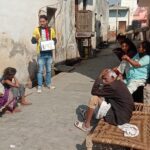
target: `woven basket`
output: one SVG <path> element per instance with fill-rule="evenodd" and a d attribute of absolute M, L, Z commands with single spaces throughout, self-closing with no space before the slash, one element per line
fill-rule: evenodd
<path fill-rule="evenodd" d="M 98 143 L 108 144 L 112 144 L 127 147 L 142 150 L 150 150 L 150 105 L 136 103 L 135 106 L 135 110 L 130 121 L 130 123 L 135 125 L 139 128 L 140 134 L 136 137 L 132 138 L 128 137 L 124 137 L 123 131 L 122 131 L 116 126 L 111 125 L 106 122 L 103 120 L 100 121 L 95 129 L 91 135 L 92 139 L 92 142 L 95 143 L 100 144 Z"/>
<path fill-rule="evenodd" d="M 136 103 L 135 104 L 135 112 L 145 113 L 150 114 L 150 104 Z"/>

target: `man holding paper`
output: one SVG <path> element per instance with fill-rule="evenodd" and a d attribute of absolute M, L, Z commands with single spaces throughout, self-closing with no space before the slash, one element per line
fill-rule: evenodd
<path fill-rule="evenodd" d="M 48 20 L 47 16 L 43 15 L 42 14 L 39 18 L 39 27 L 36 27 L 33 32 L 33 36 L 31 40 L 32 44 L 37 44 L 37 53 L 38 59 L 37 57 L 38 69 L 37 77 L 38 83 L 38 88 L 37 92 L 40 93 L 42 92 L 43 79 L 43 75 L 44 65 L 46 69 L 46 78 L 45 82 L 46 86 L 50 89 L 54 89 L 55 87 L 51 85 L 51 73 L 52 55 L 52 50 L 54 50 L 55 49 L 56 37 L 54 29 L 50 27 L 48 27 Z"/>

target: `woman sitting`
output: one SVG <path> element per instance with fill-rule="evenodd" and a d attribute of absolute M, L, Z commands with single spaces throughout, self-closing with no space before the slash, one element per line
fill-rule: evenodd
<path fill-rule="evenodd" d="M 16 70 L 15 68 L 9 67 L 5 69 L 4 72 L 2 79 L 2 84 L 4 85 L 5 89 L 11 89 L 12 92 L 15 99 L 16 98 L 17 100 L 17 104 L 18 102 L 21 103 L 23 105 L 30 105 L 31 103 L 26 100 L 25 97 L 25 87 L 21 84 L 19 82 L 15 76 L 17 71 Z"/>
<path fill-rule="evenodd" d="M 123 59 L 125 63 L 123 64 L 122 62 L 118 68 L 118 69 L 123 75 L 124 71 L 126 73 L 126 77 L 124 81 L 125 81 L 129 90 L 131 94 L 135 91 L 136 91 L 139 86 L 144 86 L 146 82 L 146 81 L 149 77 L 150 69 L 150 42 L 146 41 L 145 41 L 141 43 L 139 49 L 138 48 L 138 53 L 132 58 L 131 58 L 127 55 L 125 55 L 121 58 Z"/>
<path fill-rule="evenodd" d="M 18 109 L 16 103 L 16 99 L 14 98 L 12 93 L 11 90 L 7 89 L 4 89 L 3 85 L 0 83 L 0 112 L 6 112 L 4 111 L 15 112 L 20 112 L 20 109 Z"/>

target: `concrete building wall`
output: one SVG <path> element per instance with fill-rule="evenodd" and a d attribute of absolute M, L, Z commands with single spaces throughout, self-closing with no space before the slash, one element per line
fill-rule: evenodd
<path fill-rule="evenodd" d="M 139 0 L 139 4 L 138 2 L 139 7 L 148 7 L 148 24 L 150 28 L 150 5 L 149 0 Z M 148 31 L 147 34 L 147 38 L 150 42 L 150 31 Z"/>
<path fill-rule="evenodd" d="M 56 62 L 59 62 L 70 59 L 73 59 L 80 56 L 79 55 L 77 48 L 75 36 L 75 2 L 71 0 L 65 0 L 61 1 L 63 2 L 60 9 L 62 9 L 59 16 L 57 17 L 58 14 L 56 14 L 57 19 L 56 20 L 56 25 L 57 37 L 58 41 L 56 51 Z"/>
<path fill-rule="evenodd" d="M 124 7 L 129 7 L 130 11 L 130 16 L 129 25 L 133 24 L 132 23 L 134 13 L 136 10 L 138 6 L 137 4 L 137 0 L 121 0 L 121 6 Z"/>
<path fill-rule="evenodd" d="M 95 36 L 93 37 L 92 38 L 92 47 L 95 48 L 96 48 L 96 46 L 100 40 L 107 41 L 108 37 L 108 26 L 109 10 L 109 6 L 107 1 L 103 0 L 99 1 L 100 0 L 87 0 L 87 5 L 86 9 L 89 10 L 93 11 L 93 32 L 95 32 Z"/>
<path fill-rule="evenodd" d="M 129 24 L 129 10 L 127 9 L 122 9 L 118 10 L 118 18 L 117 15 L 117 10 L 114 10 L 110 9 L 109 14 L 109 35 L 108 40 L 111 41 L 115 41 L 116 39 L 116 33 L 118 34 L 119 32 L 123 32 L 119 30 L 119 22 L 124 22 L 122 21 L 126 22 L 126 29 Z"/>
<path fill-rule="evenodd" d="M 119 21 L 126 21 L 126 25 L 128 25 L 129 24 L 128 19 L 128 10 L 119 10 L 118 14 L 118 18 L 116 21 L 116 15 L 117 17 L 116 10 L 110 10 L 109 19 L 109 23 L 110 29 L 109 27 L 110 31 L 116 31 L 116 25 L 118 30 Z"/>
<path fill-rule="evenodd" d="M 138 2 L 139 6 L 144 7 L 149 7 L 150 9 L 150 5 L 149 0 L 139 0 L 139 4 Z"/>
<path fill-rule="evenodd" d="M 109 30 L 109 41 L 113 41 L 116 40 L 116 32 L 118 33 L 120 32 L 119 27 L 120 26 L 122 26 L 124 29 L 123 25 L 124 27 L 123 23 L 124 25 L 123 21 L 127 22 L 126 23 L 126 28 L 128 28 L 128 26 L 132 25 L 132 22 L 134 18 L 134 14 L 137 8 L 138 8 L 137 1 L 138 0 L 121 0 L 121 1 L 120 5 L 116 5 L 114 10 L 110 9 L 109 22 L 110 25 Z M 118 16 L 117 13 L 117 7 L 121 9 L 118 9 Z M 119 25 L 119 21 L 120 23 L 122 20 L 122 24 Z M 129 9 L 124 9 L 124 8 L 128 8 Z"/>
<path fill-rule="evenodd" d="M 107 1 L 103 0 L 104 1 L 99 1 L 101 2 L 100 7 L 101 5 L 101 10 L 100 8 L 101 12 L 99 17 L 101 24 L 101 35 L 100 36 L 102 37 L 103 41 L 107 41 L 108 39 L 108 35 L 109 21 L 109 6 Z"/>
<path fill-rule="evenodd" d="M 134 13 L 133 18 L 133 20 L 139 20 L 137 21 L 141 22 L 141 27 L 143 27 L 148 26 L 149 22 L 149 8 L 147 7 L 138 7 Z"/>
<path fill-rule="evenodd" d="M 57 9 L 55 16 L 56 20 L 55 27 L 57 34 L 57 46 L 55 54 L 55 62 L 65 61 L 63 60 L 79 57 L 78 52 L 76 47 L 75 36 L 75 29 L 74 25 L 75 21 L 75 13 L 74 11 L 75 5 L 74 1 L 70 0 L 59 1 L 49 0 L 20 0 L 15 0 L 11 1 L 7 0 L 4 1 L 0 0 L 0 17 L 1 21 L 0 36 L 0 61 L 1 59 L 0 68 L 0 73 L 2 74 L 3 69 L 9 66 L 15 67 L 18 71 L 17 75 L 18 75 L 20 80 L 26 82 L 28 78 L 29 74 L 28 67 L 29 69 L 29 61 L 31 65 L 36 58 L 35 46 L 31 45 L 31 38 L 34 27 L 38 26 L 38 13 L 41 8 L 42 12 L 46 11 L 46 7 L 51 7 Z"/>

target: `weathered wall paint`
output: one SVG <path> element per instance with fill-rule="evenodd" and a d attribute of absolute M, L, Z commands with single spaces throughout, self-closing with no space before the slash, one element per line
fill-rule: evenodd
<path fill-rule="evenodd" d="M 144 7 L 150 7 L 150 5 L 149 0 L 139 0 L 139 4 L 138 2 L 139 6 Z"/>
<path fill-rule="evenodd" d="M 36 66 L 36 46 L 31 44 L 31 38 L 33 30 L 38 24 L 38 15 L 39 9 L 41 13 L 47 13 L 46 10 L 47 7 L 56 8 L 55 21 L 55 26 L 57 38 L 57 42 L 56 49 L 54 52 L 54 59 L 55 63 L 61 62 L 70 59 L 78 58 L 79 54 L 76 43 L 75 34 L 75 1 L 73 0 L 33 0 L 11 0 L 13 1 L 5 0 L 6 1 L 0 0 L 0 18 L 1 22 L 0 33 L 0 61 L 1 59 L 0 68 L 0 73 L 1 75 L 4 69 L 9 66 L 15 67 L 18 71 L 17 75 L 21 81 L 27 82 L 29 75 L 35 74 L 36 69 L 33 69 L 33 66 Z M 99 4 L 99 0 L 96 1 L 92 0 L 87 3 L 91 4 L 91 1 L 93 5 L 94 15 L 96 8 L 98 2 Z M 93 31 L 95 31 L 95 21 L 93 24 Z M 82 6 L 83 0 L 79 0 L 80 2 L 80 6 Z M 103 6 L 98 6 L 99 11 Z"/>
<path fill-rule="evenodd" d="M 125 21 L 126 22 L 126 26 L 130 25 L 129 24 L 128 19 L 129 21 L 129 13 L 128 9 L 122 10 L 124 9 L 122 9 L 118 11 L 118 18 L 115 16 L 117 16 L 117 15 L 116 11 L 118 10 L 110 10 L 109 13 L 109 23 L 110 27 L 109 30 L 112 31 L 116 31 L 116 24 L 117 26 L 117 30 L 119 27 L 119 21 Z M 115 19 L 117 18 L 117 20 Z"/>
<path fill-rule="evenodd" d="M 122 0 L 121 2 L 121 6 L 125 7 L 129 7 L 130 11 L 130 16 L 129 25 L 133 24 L 132 23 L 134 13 L 138 6 L 137 5 L 137 0 Z"/>
<path fill-rule="evenodd" d="M 57 10 L 55 15 L 56 19 L 55 27 L 57 34 L 57 40 L 58 38 L 57 47 L 55 53 L 55 62 L 60 62 L 69 59 L 79 57 L 76 45 L 75 38 L 75 28 L 74 24 L 75 20 L 75 14 L 74 9 L 75 5 L 73 0 L 55 0 L 57 1 L 51 0 L 22 0 L 23 1 L 18 0 L 8 1 L 9 0 L 4 1 L 0 0 L 0 17 L 1 21 L 0 36 L 0 61 L 1 59 L 0 68 L 0 73 L 1 75 L 4 69 L 9 66 L 15 67 L 18 71 L 17 75 L 18 75 L 20 80 L 26 82 L 29 76 L 29 64 L 35 63 L 36 57 L 36 46 L 31 44 L 31 38 L 34 27 L 38 26 L 38 14 L 39 10 L 45 13 L 46 7 L 56 8 Z"/>
<path fill-rule="evenodd" d="M 56 62 L 60 62 L 65 60 L 74 58 L 79 57 L 79 55 L 77 49 L 75 35 L 75 2 L 71 0 L 66 0 L 68 1 L 63 1 L 61 8 L 62 10 L 61 14 L 57 17 L 56 21 L 56 25 L 57 37 L 58 41 L 56 51 Z"/>
<path fill-rule="evenodd" d="M 92 38 L 92 48 L 96 48 L 96 45 L 101 41 L 99 40 L 107 41 L 108 39 L 108 29 L 109 25 L 108 27 L 109 13 L 109 5 L 107 1 L 105 0 L 87 0 L 87 5 L 86 9 L 89 10 L 91 10 L 93 13 L 93 32 L 95 32 L 95 36 L 93 37 Z M 81 4 L 84 1 L 80 1 L 80 6 Z"/>

